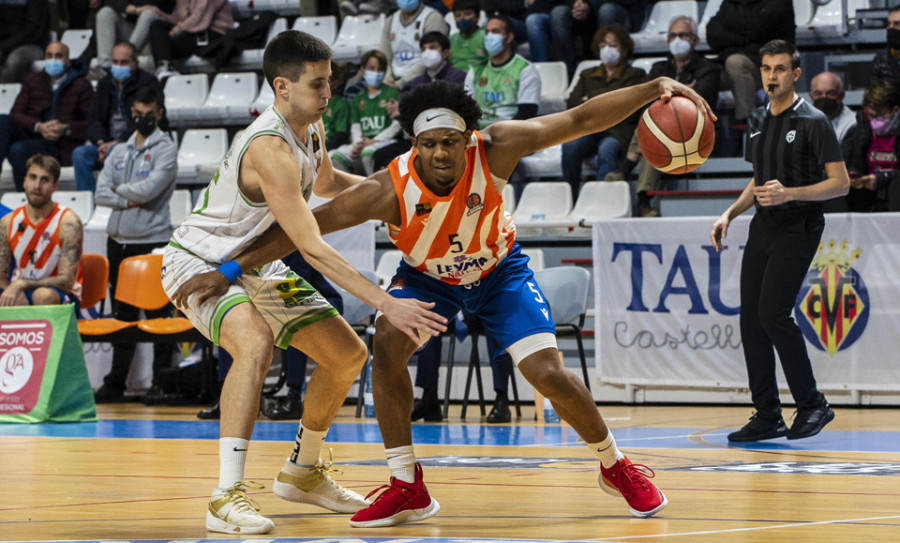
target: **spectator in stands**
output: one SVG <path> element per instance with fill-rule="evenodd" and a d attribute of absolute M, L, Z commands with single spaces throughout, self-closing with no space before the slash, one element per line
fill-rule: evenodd
<path fill-rule="evenodd" d="M 339 8 L 342 18 L 348 15 L 371 14 L 383 14 L 388 15 L 395 9 L 390 0 L 344 0 L 340 2 Z"/>
<path fill-rule="evenodd" d="M 48 35 L 50 18 L 49 13 L 49 4 L 47 0 L 0 0 L 0 83 L 20 83 L 28 72 L 29 74 L 33 62 L 42 58 Z"/>
<path fill-rule="evenodd" d="M 414 79 L 405 88 L 409 90 L 436 80 L 442 80 L 463 86 L 472 94 L 472 72 L 467 72 L 457 69 L 450 65 L 451 54 L 449 38 L 440 32 L 429 32 L 424 35 L 420 41 L 423 60 L 426 68 L 426 72 Z M 375 151 L 373 155 L 374 165 L 374 172 L 384 168 L 395 158 L 410 148 L 411 143 L 407 135 L 403 134 L 403 138 Z M 399 116 L 399 102 L 391 100 L 386 103 L 386 109 L 390 118 L 395 121 Z"/>
<path fill-rule="evenodd" d="M 399 9 L 386 19 L 379 49 L 390 60 L 386 80 L 390 85 L 401 88 L 414 78 L 424 72 L 425 68 L 421 60 L 420 39 L 422 35 L 435 31 L 448 35 L 449 25 L 438 11 L 426 5 L 420 0 L 400 0 L 396 3 Z"/>
<path fill-rule="evenodd" d="M 592 48 L 602 61 L 600 66 L 583 70 L 578 76 L 577 82 L 567 101 L 567 108 L 571 109 L 598 95 L 644 82 L 646 74 L 644 70 L 628 65 L 634 51 L 634 43 L 625 27 L 615 24 L 601 27 L 596 33 Z M 570 184 L 574 201 L 577 197 L 582 178 L 582 164 L 584 160 L 597 155 L 597 179 L 604 179 L 607 174 L 616 170 L 620 159 L 628 145 L 642 113 L 638 111 L 626 119 L 605 131 L 585 136 L 562 145 L 562 168 L 564 180 Z"/>
<path fill-rule="evenodd" d="M 491 57 L 489 62 L 474 71 L 475 98 L 483 112 L 479 125 L 480 130 L 499 120 L 520 119 L 527 119 L 537 115 L 540 103 L 541 83 L 539 74 L 531 63 L 516 53 L 514 42 L 513 25 L 509 18 L 501 15 L 492 15 L 486 24 L 485 49 Z"/>
<path fill-rule="evenodd" d="M 551 56 L 550 30 L 551 12 L 557 6 L 567 6 L 566 0 L 526 0 L 525 4 L 528 14 L 525 20 L 527 38 L 529 45 L 529 59 L 533 62 L 546 62 L 557 59 L 556 55 Z"/>
<path fill-rule="evenodd" d="M 558 5 L 551 10 L 550 27 L 554 52 L 557 60 L 565 61 L 570 75 L 574 74 L 576 63 L 581 58 L 576 55 L 576 46 L 580 45 L 582 51 L 587 52 L 596 30 L 607 25 L 618 24 L 630 31 L 639 31 L 644 20 L 647 4 L 646 0 L 567 0 L 566 5 Z"/>
<path fill-rule="evenodd" d="M 95 182 L 93 170 L 96 165 L 102 165 L 113 146 L 126 140 L 136 129 L 130 112 L 136 95 L 141 88 L 154 88 L 162 95 L 162 89 L 157 79 L 151 74 L 138 67 L 137 50 L 130 42 L 121 42 L 112 49 L 110 73 L 100 80 L 91 105 L 88 129 L 88 137 L 91 142 L 75 148 L 72 154 L 72 162 L 75 172 L 77 190 L 94 190 Z M 167 131 L 168 127 L 164 115 L 160 120 L 160 128 Z"/>
<path fill-rule="evenodd" d="M 743 124 L 758 102 L 757 90 L 762 89 L 759 48 L 768 41 L 778 39 L 795 42 L 795 22 L 793 2 L 781 0 L 723 0 L 719 10 L 707 25 L 707 41 L 712 50 L 718 53 L 720 62 L 724 64 L 734 96 L 735 120 Z"/>
<path fill-rule="evenodd" d="M 177 171 L 177 147 L 170 136 L 157 126 L 163 115 L 163 94 L 155 87 L 143 87 L 136 92 L 129 111 L 135 130 L 125 142 L 112 148 L 98 179 L 95 200 L 97 205 L 113 208 L 107 227 L 107 256 L 110 265 L 109 281 L 111 290 L 116 288 L 119 265 L 126 258 L 150 253 L 154 249 L 166 246 L 171 233 L 169 202 L 174 190 Z M 135 343 L 114 343 L 113 347 L 112 368 L 95 394 L 97 403 L 122 401 L 126 387 L 126 380 L 136 347 Z M 170 367 L 173 345 L 169 343 L 155 343 L 153 368 L 154 382 L 161 370 Z M 115 318 L 128 322 L 138 320 L 139 309 L 119 301 L 113 300 L 113 311 Z M 147 318 L 161 318 L 171 315 L 172 306 L 168 305 L 158 310 L 145 311 Z M 164 395 L 155 381 L 148 393 L 148 400 Z"/>
<path fill-rule="evenodd" d="M 129 41 L 139 53 L 149 42 L 150 25 L 161 17 L 155 7 L 164 13 L 171 13 L 175 4 L 175 0 L 106 0 L 95 16 L 95 34 L 97 53 L 97 66 L 108 71 L 111 65 L 111 53 L 115 44 Z"/>
<path fill-rule="evenodd" d="M 847 166 L 850 177 L 851 188 L 847 196 L 847 209 L 854 212 L 887 211 L 900 211 L 900 168 L 897 161 L 900 156 L 900 92 L 897 85 L 882 78 L 872 83 L 864 92 L 862 108 L 857 114 L 857 125 L 852 134 L 847 159 Z"/>
<path fill-rule="evenodd" d="M 526 30 L 525 20 L 528 13 L 526 3 L 522 0 L 484 0 L 483 5 L 487 13 L 503 15 L 509 18 L 513 25 L 513 30 L 516 43 L 522 43 L 527 42 L 528 38 Z"/>
<path fill-rule="evenodd" d="M 338 148 L 349 141 L 350 131 L 350 111 L 348 101 L 342 96 L 345 82 L 344 67 L 332 62 L 332 76 L 329 82 L 332 96 L 328 103 L 328 108 L 322 116 L 326 137 L 325 147 L 329 150 Z"/>
<path fill-rule="evenodd" d="M 156 6 L 151 7 L 159 16 L 159 20 L 153 21 L 150 26 L 150 41 L 153 57 L 157 68 L 156 75 L 160 80 L 178 73 L 172 67 L 172 62 L 190 56 L 216 38 L 220 38 L 234 26 L 229 0 L 176 0 L 174 11 L 169 15 Z"/>
<path fill-rule="evenodd" d="M 44 71 L 27 74 L 14 104 L 10 115 L 0 115 L 0 165 L 7 157 L 12 167 L 15 185 L 18 191 L 23 190 L 27 159 L 37 153 L 48 154 L 58 159 L 64 165 L 71 165 L 71 155 L 74 148 L 86 139 L 90 106 L 93 95 L 92 85 L 84 76 L 87 72 L 87 67 L 69 59 L 69 48 L 62 43 L 54 42 L 46 47 Z"/>
<path fill-rule="evenodd" d="M 485 29 L 478 27 L 480 12 L 480 4 L 478 0 L 455 0 L 453 6 L 453 14 L 458 31 L 450 36 L 451 50 L 450 62 L 453 67 L 465 71 L 479 68 L 487 62 L 489 57 L 484 48 Z"/>
<path fill-rule="evenodd" d="M 367 86 L 365 91 L 358 92 L 351 101 L 350 116 L 351 142 L 331 151 L 331 158 L 336 168 L 350 172 L 371 174 L 374 170 L 374 162 L 373 153 L 380 148 L 388 145 L 400 136 L 402 130 L 398 121 L 390 119 L 386 109 L 389 100 L 399 100 L 400 92 L 395 88 L 384 84 L 385 73 L 388 68 L 387 58 L 381 51 L 373 50 L 363 55 L 361 62 L 361 70 Z"/>
<path fill-rule="evenodd" d="M 648 81 L 660 77 L 670 77 L 693 88 L 710 104 L 717 104 L 722 69 L 716 64 L 707 60 L 703 55 L 694 51 L 699 41 L 696 21 L 687 16 L 676 16 L 669 24 L 667 39 L 670 53 L 665 60 L 654 63 L 647 77 Z M 649 192 L 659 190 L 660 186 L 661 173 L 640 156 L 637 193 L 638 199 L 638 214 L 643 217 L 658 216 L 658 212 L 651 206 Z M 634 159 L 640 152 L 635 132 L 632 136 L 627 155 L 621 170 L 622 174 L 621 179 L 625 179 L 634 166 Z"/>
<path fill-rule="evenodd" d="M 879 80 L 888 80 L 900 86 L 900 4 L 896 4 L 889 9 L 886 25 L 886 48 L 879 51 L 875 54 L 870 70 L 870 83 Z"/>
<path fill-rule="evenodd" d="M 837 74 L 830 72 L 822 72 L 814 77 L 810 84 L 810 97 L 814 106 L 825 114 L 831 122 L 839 142 L 843 145 L 846 137 L 851 134 L 857 123 L 856 115 L 850 108 L 843 104 L 845 94 L 841 78 Z"/>
<path fill-rule="evenodd" d="M 27 200 L 26 204 L 0 219 L 0 306 L 53 305 L 79 302 L 81 289 L 80 264 L 83 241 L 83 224 L 75 213 L 52 200 L 59 183 L 60 163 L 54 158 L 45 154 L 36 154 L 27 160 L 24 186 Z M 10 278 L 10 269 L 15 266 Z"/>

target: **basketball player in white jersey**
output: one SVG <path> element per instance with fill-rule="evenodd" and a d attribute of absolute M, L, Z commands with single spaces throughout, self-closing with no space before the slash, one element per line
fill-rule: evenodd
<path fill-rule="evenodd" d="M 450 317 L 462 308 L 479 316 L 489 332 L 510 355 L 530 384 L 550 400 L 559 415 L 574 428 L 600 462 L 600 486 L 605 492 L 625 498 L 632 515 L 649 518 L 668 503 L 663 493 L 647 479 L 654 475 L 649 468 L 632 463 L 619 451 L 582 380 L 560 366 L 550 310 L 515 240 L 515 227 L 502 202 L 503 187 L 522 156 L 611 127 L 657 97 L 668 100 L 674 94 L 686 95 L 715 119 L 707 103 L 691 89 L 666 77 L 599 96 L 565 112 L 523 120 L 496 122 L 480 132 L 475 129 L 482 111 L 462 88 L 438 81 L 406 93 L 400 104 L 400 123 L 412 136 L 413 148 L 380 171 L 313 212 L 322 230 L 328 232 L 372 219 L 388 222 L 390 239 L 405 253 L 388 293 L 399 298 L 435 301 L 437 313 Z M 413 451 L 410 424 L 413 394 L 406 363 L 417 347 L 394 326 L 380 317 L 376 322 L 373 367 L 373 386 L 375 407 L 391 473 L 390 483 L 369 507 L 356 513 L 349 522 L 353 527 L 381 527 L 426 519 L 439 511 L 439 505 L 428 492 Z M 237 259 L 248 265 L 291 250 L 283 235 L 274 232 Z M 206 274 L 179 294 L 198 291 L 220 292 L 228 286 L 220 274 Z"/>
<path fill-rule="evenodd" d="M 260 485 L 244 479 L 244 465 L 264 379 L 271 360 L 273 343 L 282 348 L 293 345 L 319 363 L 308 385 L 306 405 L 293 452 L 274 482 L 274 492 L 285 500 L 315 504 L 338 512 L 353 513 L 368 504 L 362 496 L 339 486 L 319 456 L 327 430 L 367 356 L 365 344 L 316 290 L 277 259 L 242 270 L 233 258 L 277 221 L 297 250 L 323 275 L 381 312 L 413 341 L 420 344 L 419 334 L 439 335 L 447 320 L 427 310 L 434 304 L 395 299 L 367 280 L 321 238 L 319 228 L 306 202 L 312 191 L 329 198 L 362 179 L 335 171 L 324 148 L 325 135 L 321 119 L 330 98 L 330 49 L 322 41 L 302 32 L 286 31 L 266 45 L 263 71 L 275 94 L 275 102 L 237 138 L 193 212 L 174 232 L 163 260 L 163 285 L 170 297 L 182 283 L 197 274 L 216 270 L 234 282 L 224 295 L 180 304 L 196 328 L 235 357 L 221 393 L 219 482 L 210 500 L 205 524 L 210 531 L 245 534 L 269 532 L 273 521 L 260 515 L 246 491 Z"/>

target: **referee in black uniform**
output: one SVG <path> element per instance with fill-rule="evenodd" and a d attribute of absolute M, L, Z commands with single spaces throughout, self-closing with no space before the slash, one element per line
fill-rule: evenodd
<path fill-rule="evenodd" d="M 760 49 L 762 79 L 770 105 L 755 109 L 748 121 L 745 159 L 753 164 L 754 177 L 739 197 L 713 225 L 710 238 L 719 252 L 731 221 L 752 206 L 756 208 L 743 255 L 740 282 L 741 305 L 740 325 L 752 399 L 756 412 L 742 429 L 727 435 L 731 442 L 757 441 L 785 436 L 791 440 L 815 435 L 834 418 L 834 413 L 817 387 L 803 335 L 791 316 L 795 301 L 825 228 L 821 201 L 845 195 L 849 187 L 849 179 L 836 136 L 827 117 L 795 93 L 794 86 L 801 73 L 799 52 L 791 42 L 773 39 Z M 797 408 L 797 415 L 789 430 L 782 417 L 775 370 L 776 350 Z"/>

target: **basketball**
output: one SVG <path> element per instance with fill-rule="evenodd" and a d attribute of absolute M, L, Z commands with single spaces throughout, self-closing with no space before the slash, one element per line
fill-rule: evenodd
<path fill-rule="evenodd" d="M 659 99 L 644 111 L 638 126 L 638 141 L 643 155 L 649 163 L 662 172 L 672 174 L 687 173 L 699 167 L 711 154 L 715 140 L 715 129 L 711 118 L 698 108 L 692 100 L 681 96 L 675 96 L 667 102 Z"/>

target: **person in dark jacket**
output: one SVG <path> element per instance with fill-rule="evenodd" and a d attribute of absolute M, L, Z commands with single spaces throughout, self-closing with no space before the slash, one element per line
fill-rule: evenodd
<path fill-rule="evenodd" d="M 628 61 L 633 57 L 634 43 L 626 29 L 620 25 L 609 25 L 599 28 L 594 38 L 593 49 L 604 62 L 599 66 L 584 70 L 578 76 L 578 81 L 567 101 L 567 108 L 571 109 L 596 96 L 644 82 L 646 74 L 644 70 L 630 66 Z M 602 179 L 609 173 L 615 170 L 637 126 L 641 112 L 637 111 L 626 119 L 602 132 L 591 134 L 563 144 L 562 149 L 562 168 L 564 180 L 570 184 L 574 202 L 577 197 L 582 178 L 582 161 L 597 155 L 597 178 Z"/>
<path fill-rule="evenodd" d="M 94 190 L 95 184 L 93 169 L 103 164 L 113 146 L 126 140 L 135 129 L 134 121 L 130 114 L 135 95 L 141 88 L 154 88 L 162 95 L 162 89 L 159 82 L 154 76 L 138 67 L 137 51 L 130 42 L 122 42 L 113 47 L 110 73 L 100 80 L 93 98 L 89 115 L 88 136 L 90 142 L 75 148 L 72 154 L 72 163 L 74 167 L 77 190 Z M 158 124 L 163 131 L 169 130 L 164 116 Z"/>
<path fill-rule="evenodd" d="M 687 16 L 678 16 L 670 21 L 667 38 L 670 53 L 665 60 L 654 63 L 647 77 L 649 81 L 658 77 L 669 77 L 690 86 L 710 104 L 716 104 L 720 85 L 721 67 L 707 59 L 695 50 L 699 40 L 696 21 Z M 639 162 L 637 195 L 638 199 L 638 214 L 643 217 L 658 216 L 658 212 L 651 207 L 648 193 L 659 189 L 661 176 L 660 171 L 650 165 L 642 156 Z M 623 178 L 634 166 L 633 156 L 640 153 L 635 132 L 631 140 L 628 155 L 623 166 Z"/>
<path fill-rule="evenodd" d="M 849 153 L 846 159 L 847 167 L 851 180 L 851 188 L 846 198 L 848 211 L 857 212 L 888 211 L 900 211 L 900 166 L 897 161 L 900 156 L 900 90 L 896 84 L 886 80 L 876 80 L 865 91 L 861 110 L 857 114 L 857 125 L 850 137 Z"/>
<path fill-rule="evenodd" d="M 49 23 L 50 22 L 48 0 L 0 0 L 0 83 L 20 82 L 31 69 L 32 62 L 42 58 L 48 35 Z"/>
<path fill-rule="evenodd" d="M 793 43 L 795 39 L 795 16 L 792 2 L 781 0 L 723 0 L 719 10 L 707 25 L 707 41 L 711 49 L 719 55 L 719 61 L 723 63 L 732 84 L 735 106 L 735 119 L 739 122 L 744 122 L 757 104 L 757 90 L 761 88 L 760 67 L 761 58 L 758 51 L 762 45 L 771 40 L 780 39 Z"/>
<path fill-rule="evenodd" d="M 68 46 L 55 41 L 47 46 L 45 54 L 46 61 L 44 71 L 32 73 L 26 76 L 10 115 L 0 115 L 0 165 L 4 159 L 8 159 L 12 167 L 14 180 L 17 190 L 22 191 L 28 158 L 35 154 L 42 153 L 58 158 L 63 165 L 71 165 L 71 155 L 74 148 L 86 139 L 89 113 L 93 92 L 90 82 L 84 77 L 88 70 L 86 66 L 70 61 Z"/>
<path fill-rule="evenodd" d="M 580 59 L 576 54 L 576 41 L 582 41 L 582 49 L 586 56 L 589 44 L 597 29 L 606 25 L 618 24 L 632 32 L 639 31 L 643 23 L 647 4 L 647 0 L 567 0 L 567 4 L 556 6 L 551 10 L 550 27 L 554 52 L 557 59 L 566 63 L 570 75 L 574 74 L 576 63 Z"/>
<path fill-rule="evenodd" d="M 870 83 L 879 80 L 889 80 L 900 87 L 900 3 L 889 9 L 886 26 L 886 47 L 875 54 L 870 70 Z"/>

